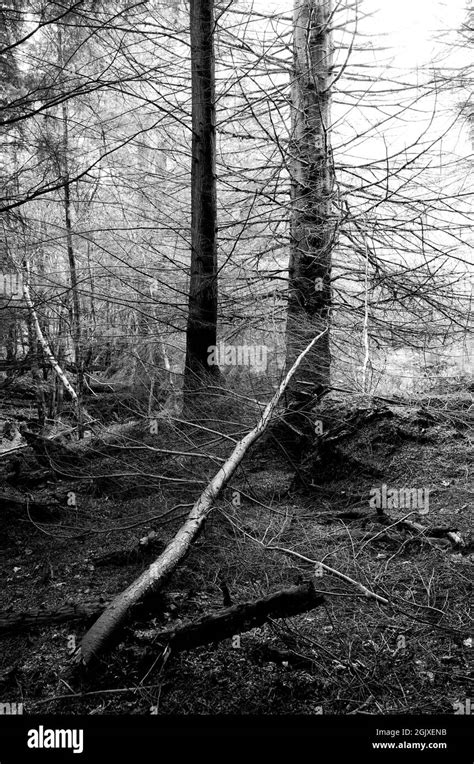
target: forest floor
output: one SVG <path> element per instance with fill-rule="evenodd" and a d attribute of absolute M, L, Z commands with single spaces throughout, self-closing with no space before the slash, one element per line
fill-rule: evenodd
<path fill-rule="evenodd" d="M 150 714 L 317 714 L 462 713 L 473 693 L 473 635 L 469 612 L 472 599 L 472 485 L 469 474 L 472 452 L 467 422 L 471 404 L 469 396 L 442 396 L 434 400 L 391 406 L 389 416 L 365 402 L 327 401 L 322 417 L 347 424 L 335 428 L 337 448 L 325 462 L 309 455 L 304 466 L 306 482 L 296 487 L 292 468 L 279 452 L 263 448 L 255 451 L 215 507 L 203 533 L 147 615 L 136 616 L 127 626 L 120 643 L 84 674 L 71 667 L 71 653 L 91 621 L 52 623 L 0 632 L 0 702 L 23 702 L 25 713 Z M 216 466 L 204 456 L 198 470 L 189 468 L 191 457 L 130 449 L 130 439 L 126 448 L 104 448 L 94 460 L 81 463 L 82 477 L 71 480 L 70 464 L 55 480 L 39 478 L 32 488 L 15 487 L 16 494 L 54 507 L 50 518 L 6 503 L 0 515 L 0 622 L 11 614 L 60 610 L 69 603 L 107 602 L 131 583 L 168 542 Z M 254 600 L 310 577 L 325 596 L 325 606 L 287 620 L 276 620 L 235 638 L 166 657 L 153 641 L 153 632 L 222 609 L 224 580 L 234 604 Z M 390 488 L 411 487 L 429 489 L 429 512 L 392 507 L 381 516 L 369 505 L 370 491 L 385 484 Z M 329 565 L 389 600 L 390 607 L 363 596 L 355 586 L 325 571 L 315 577 L 315 564 L 301 559 L 296 554 Z M 183 451 L 183 434 L 162 421 L 155 448 Z M 35 475 L 51 462 L 22 450 L 13 472 Z M 150 547 L 138 555 L 139 539 L 146 537 Z M 426 531 L 402 525 L 407 516 Z"/>

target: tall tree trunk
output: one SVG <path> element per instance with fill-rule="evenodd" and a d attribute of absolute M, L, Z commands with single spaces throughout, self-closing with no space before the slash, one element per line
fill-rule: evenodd
<path fill-rule="evenodd" d="M 84 362 L 82 346 L 81 313 L 76 260 L 73 242 L 72 220 L 71 211 L 72 207 L 71 202 L 69 164 L 69 120 L 67 103 L 63 101 L 62 110 L 62 135 L 61 168 L 64 184 L 64 207 L 67 251 L 70 276 L 72 307 L 71 314 L 72 324 L 71 329 L 74 351 L 76 371 L 77 412 L 78 420 L 78 436 L 80 440 L 83 436 L 84 428 L 82 407 L 84 380 Z M 58 26 L 58 38 L 59 60 L 62 73 L 64 73 L 64 61 L 62 35 L 61 28 Z"/>
<path fill-rule="evenodd" d="M 184 381 L 185 404 L 192 403 L 196 392 L 204 386 L 209 376 L 219 377 L 218 367 L 209 364 L 209 348 L 216 345 L 217 305 L 217 246 L 215 102 L 214 17 L 214 0 L 191 0 L 190 7 L 192 90 L 192 156 L 191 179 L 191 264 L 189 295 L 189 309 L 186 339 L 186 355 Z"/>
<path fill-rule="evenodd" d="M 291 366 L 303 348 L 325 327 L 329 327 L 331 300 L 331 259 L 335 228 L 332 207 L 333 179 L 332 156 L 330 144 L 330 98 L 332 71 L 332 44 L 330 26 L 332 22 L 332 0 L 295 0 L 294 13 L 294 67 L 292 87 L 292 212 L 287 329 L 287 369 Z M 288 390 L 289 411 L 287 421 L 292 421 L 299 431 L 305 432 L 314 427 L 314 407 L 319 393 L 330 384 L 330 338 L 327 330 L 307 356 Z"/>

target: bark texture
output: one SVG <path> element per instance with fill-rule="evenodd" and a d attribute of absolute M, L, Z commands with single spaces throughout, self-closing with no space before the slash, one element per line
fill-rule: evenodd
<path fill-rule="evenodd" d="M 289 413 L 288 422 L 304 432 L 314 424 L 314 406 L 321 391 L 330 386 L 330 355 L 329 332 L 331 297 L 331 257 L 335 229 L 332 205 L 333 187 L 333 173 L 330 140 L 330 100 L 332 73 L 332 45 L 330 28 L 332 21 L 332 0 L 295 0 L 294 15 L 294 69 L 292 85 L 292 142 L 291 147 L 292 201 L 291 250 L 290 256 L 287 333 L 287 367 L 291 365 L 313 336 L 328 328 L 303 362 L 288 391 Z"/>
<path fill-rule="evenodd" d="M 313 585 L 310 581 L 297 586 L 282 590 L 259 600 L 232 606 L 224 609 L 217 613 L 205 616 L 197 620 L 172 629 L 166 630 L 157 634 L 154 639 L 175 651 L 187 650 L 214 641 L 219 641 L 250 630 L 263 625 L 270 618 L 279 618 L 290 617 L 310 610 L 323 604 L 324 598 L 316 593 Z"/>
<path fill-rule="evenodd" d="M 218 366 L 208 364 L 209 348 L 216 345 L 217 305 L 217 226 L 216 193 L 215 97 L 214 22 L 214 0 L 190 0 L 192 91 L 192 154 L 191 177 L 191 261 L 184 383 L 185 394 L 188 404 L 196 391 L 204 389 L 208 380 L 219 376 Z"/>

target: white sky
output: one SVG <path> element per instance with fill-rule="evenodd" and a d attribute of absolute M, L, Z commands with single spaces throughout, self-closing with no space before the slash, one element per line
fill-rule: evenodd
<path fill-rule="evenodd" d="M 424 76 L 430 77 L 430 64 L 438 59 L 442 65 L 457 66 L 465 65 L 471 62 L 472 51 L 452 47 L 452 43 L 459 45 L 458 31 L 466 17 L 466 0 L 387 0 L 364 0 L 362 6 L 366 12 L 375 12 L 372 17 L 364 20 L 361 25 L 367 34 L 373 32 L 375 40 L 380 39 L 380 31 L 386 32 L 382 43 L 391 49 L 384 54 L 393 66 L 413 72 L 418 70 L 417 79 L 423 80 Z M 460 126 L 449 133 L 449 138 L 445 143 L 446 149 L 466 155 L 471 153 L 467 130 Z M 449 108 L 454 102 L 452 96 L 446 93 L 436 101 L 436 109 L 440 114 L 447 107 L 446 126 L 453 118 L 453 114 L 449 114 Z"/>
<path fill-rule="evenodd" d="M 419 65 L 429 59 L 433 44 L 431 38 L 432 34 L 449 29 L 454 30 L 458 29 L 465 18 L 466 0 L 360 0 L 360 11 L 364 13 L 374 13 L 373 18 L 363 20 L 363 32 L 373 33 L 376 38 L 382 33 L 387 35 L 386 42 L 396 50 L 400 65 Z M 254 0 L 255 9 L 267 12 L 271 10 L 292 13 L 293 0 Z M 340 7 L 344 8 L 344 2 L 340 2 Z"/>
<path fill-rule="evenodd" d="M 472 50 L 451 47 L 453 43 L 459 44 L 458 31 L 466 17 L 467 0 L 359 0 L 359 14 L 370 15 L 359 20 L 359 31 L 365 36 L 359 38 L 362 50 L 352 55 L 352 61 L 363 60 L 383 70 L 387 66 L 398 71 L 398 78 L 403 79 L 402 70 L 408 73 L 407 80 L 421 84 L 425 78 L 431 79 L 431 64 L 435 61 L 441 66 L 465 66 L 471 63 Z M 470 154 L 472 150 L 468 137 L 468 131 L 459 124 L 459 129 L 453 133 L 445 145 L 463 155 Z M 254 10 L 282 12 L 291 15 L 293 10 L 293 0 L 254 0 Z M 405 140 L 408 145 L 429 117 L 429 104 L 426 113 L 414 119 L 412 114 L 402 134 L 398 135 L 397 144 Z M 436 110 L 440 113 L 446 108 L 446 125 L 454 117 L 449 108 L 454 104 L 452 96 L 446 93 L 436 103 Z M 353 8 L 344 13 L 345 0 L 333 0 L 334 6 L 340 9 L 338 20 L 341 24 L 344 18 L 354 19 Z M 353 28 L 352 23 L 343 37 L 345 44 L 349 44 Z M 376 49 L 382 46 L 389 49 L 382 51 Z"/>
<path fill-rule="evenodd" d="M 421 65 L 430 60 L 432 51 L 440 48 L 435 38 L 441 32 L 444 39 L 446 30 L 458 30 L 466 16 L 466 0 L 411 0 L 364 0 L 362 8 L 375 14 L 371 19 L 363 20 L 364 29 L 373 31 L 375 35 L 385 32 L 387 44 L 393 46 L 399 65 L 410 66 Z"/>

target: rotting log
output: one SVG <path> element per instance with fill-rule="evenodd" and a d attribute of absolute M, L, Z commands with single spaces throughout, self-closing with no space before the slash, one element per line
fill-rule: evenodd
<path fill-rule="evenodd" d="M 86 621 L 98 616 L 111 600 L 102 597 L 78 603 L 70 602 L 51 608 L 41 606 L 20 612 L 0 611 L 0 638 L 16 633 L 25 632 L 31 629 L 40 628 L 55 624 L 78 621 Z M 134 618 L 144 618 L 157 615 L 166 608 L 166 598 L 160 596 L 155 598 L 151 597 L 145 601 L 136 602 L 129 615 Z"/>
<path fill-rule="evenodd" d="M 29 630 L 35 628 L 40 628 L 52 624 L 73 621 L 78 621 L 93 617 L 102 611 L 107 602 L 97 600 L 88 602 L 67 604 L 54 608 L 41 608 L 41 607 L 18 613 L 0 612 L 0 636 L 6 636 L 10 634 Z"/>
<path fill-rule="evenodd" d="M 135 421 L 126 423 L 119 427 L 115 426 L 98 434 L 94 437 L 64 443 L 56 438 L 47 438 L 23 428 L 22 435 L 27 444 L 32 450 L 39 464 L 44 468 L 50 468 L 52 478 L 57 475 L 66 477 L 70 479 L 82 479 L 81 467 L 93 461 L 103 457 L 109 456 L 114 448 L 121 450 L 127 447 L 126 437 L 130 438 L 132 443 L 136 443 L 140 422 Z"/>
<path fill-rule="evenodd" d="M 60 504 L 57 497 L 49 497 L 47 501 L 39 501 L 27 495 L 23 495 L 12 490 L 4 489 L 0 491 L 0 509 L 6 509 L 25 512 L 34 513 L 36 517 L 41 518 L 49 519 L 57 515 L 61 508 Z"/>
<path fill-rule="evenodd" d="M 204 616 L 196 620 L 155 634 L 153 641 L 169 648 L 173 651 L 179 651 L 188 650 L 212 642 L 217 642 L 248 631 L 263 625 L 271 618 L 284 618 L 294 616 L 316 608 L 324 603 L 324 597 L 316 592 L 312 581 L 307 581 L 300 585 L 281 590 L 264 598 L 258 600 L 231 606 L 221 610 L 214 614 Z"/>

